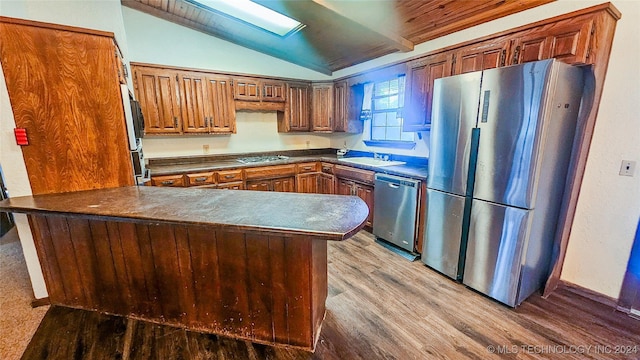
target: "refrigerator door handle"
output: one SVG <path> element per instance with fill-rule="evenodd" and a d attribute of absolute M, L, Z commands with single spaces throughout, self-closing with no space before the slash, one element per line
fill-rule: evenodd
<path fill-rule="evenodd" d="M 490 97 L 490 90 L 486 90 L 484 91 L 483 102 L 482 112 L 481 121 L 482 123 L 486 123 L 488 120 L 488 116 Z"/>

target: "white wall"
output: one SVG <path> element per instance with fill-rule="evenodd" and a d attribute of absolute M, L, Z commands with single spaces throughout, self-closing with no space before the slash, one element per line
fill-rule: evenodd
<path fill-rule="evenodd" d="M 145 157 L 152 158 L 213 154 L 253 152 L 323 148 L 331 147 L 329 135 L 310 135 L 282 134 L 277 133 L 277 121 L 275 112 L 249 112 L 243 111 L 237 113 L 237 133 L 230 135 L 204 136 L 189 136 L 152 138 L 148 137 L 143 140 Z M 209 145 L 208 153 L 203 150 L 203 145 Z"/>
<path fill-rule="evenodd" d="M 98 1 L 94 0 L 88 1 L 60 0 L 56 1 L 18 0 L 1 0 L 0 5 L 0 16 L 4 16 L 107 31 L 114 33 L 119 46 L 125 58 L 127 57 L 127 44 L 121 10 L 121 6 L 119 0 Z M 16 145 L 13 133 L 15 122 L 9 100 L 3 71 L 0 76 L 0 162 L 5 176 L 7 188 L 11 196 L 31 195 L 31 189 L 20 147 Z M 35 297 L 39 298 L 48 297 L 28 222 L 25 215 L 16 215 L 15 219 Z"/>
<path fill-rule="evenodd" d="M 123 14 L 130 50 L 130 61 L 243 73 L 312 80 L 328 80 L 329 76 L 260 53 L 208 35 L 149 15 L 133 9 L 123 7 Z M 195 155 L 203 155 L 203 145 L 209 145 L 209 154 L 287 150 L 330 147 L 330 137 L 326 135 L 299 134 L 282 134 L 277 132 L 276 112 L 256 112 L 238 111 L 237 116 L 237 134 L 230 135 L 175 137 L 167 136 L 155 137 L 149 136 L 143 139 L 144 152 L 147 158 Z"/>
<path fill-rule="evenodd" d="M 640 66 L 640 25 L 640 0 L 612 1 L 622 13 L 622 19 L 618 22 L 605 85 L 577 209 L 561 279 L 614 298 L 618 298 L 630 252 L 640 212 L 640 167 L 634 177 L 618 176 L 621 160 L 634 160 L 640 165 Z M 417 45 L 413 52 L 392 54 L 333 73 L 335 77 L 342 77 L 459 43 L 602 3 L 598 1 L 561 0 Z M 361 144 L 362 135 L 332 137 L 332 147 L 341 147 L 346 139 L 354 148 L 365 148 Z"/>

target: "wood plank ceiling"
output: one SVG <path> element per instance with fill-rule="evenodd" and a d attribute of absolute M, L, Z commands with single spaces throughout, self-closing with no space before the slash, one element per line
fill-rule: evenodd
<path fill-rule="evenodd" d="M 555 0 L 410 0 L 368 0 L 356 1 L 334 0 L 253 0 L 263 5 L 297 20 L 306 25 L 302 30 L 283 38 L 248 24 L 187 0 L 121 0 L 123 5 L 231 42 L 326 74 L 394 52 L 413 50 L 414 45 L 492 20 L 550 2 Z"/>

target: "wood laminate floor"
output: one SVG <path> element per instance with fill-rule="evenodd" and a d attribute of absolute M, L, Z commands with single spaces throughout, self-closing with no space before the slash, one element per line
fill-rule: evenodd
<path fill-rule="evenodd" d="M 411 263 L 376 244 L 370 234 L 363 231 L 346 242 L 329 242 L 329 292 L 326 316 L 315 353 L 256 344 L 118 317 L 55 306 L 51 307 L 24 354 L 23 359 L 466 359 L 492 359 L 497 358 L 520 359 L 640 359 L 640 322 L 599 303 L 577 295 L 566 289 L 561 289 L 545 300 L 536 294 L 515 310 L 493 301 L 427 268 L 419 261 Z"/>

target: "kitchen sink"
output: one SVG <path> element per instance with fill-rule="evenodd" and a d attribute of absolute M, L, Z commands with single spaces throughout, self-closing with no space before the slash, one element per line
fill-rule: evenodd
<path fill-rule="evenodd" d="M 285 160 L 289 158 L 288 156 L 278 155 L 275 155 L 271 156 L 257 156 L 240 158 L 236 159 L 237 161 L 242 163 L 245 164 L 253 163 L 268 162 L 281 160 Z"/>
<path fill-rule="evenodd" d="M 351 157 L 349 158 L 340 158 L 337 160 L 344 162 L 358 164 L 367 165 L 377 167 L 392 166 L 403 165 L 407 162 L 397 161 L 391 161 L 368 157 Z"/>

